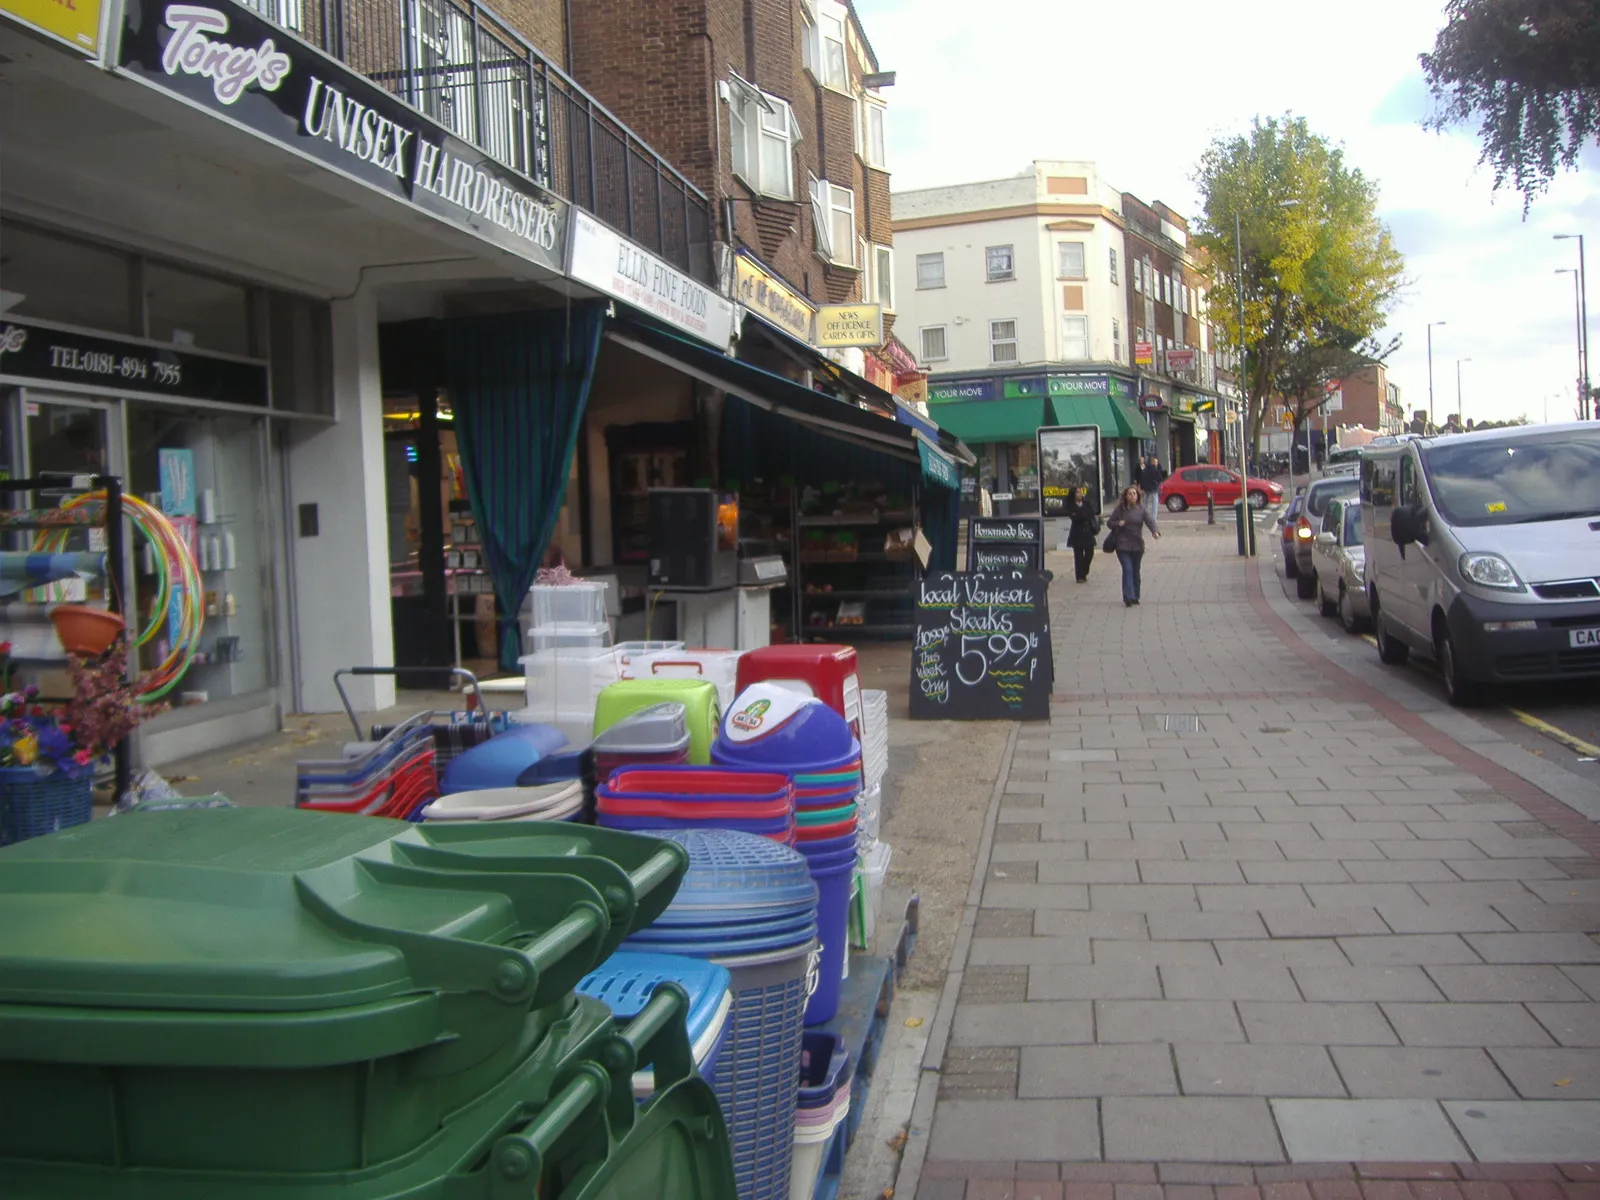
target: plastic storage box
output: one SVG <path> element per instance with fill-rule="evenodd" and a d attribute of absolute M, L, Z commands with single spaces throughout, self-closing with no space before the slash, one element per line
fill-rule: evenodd
<path fill-rule="evenodd" d="M 535 628 L 551 626 L 607 626 L 606 585 L 602 582 L 579 582 L 563 585 L 535 585 L 531 588 L 533 624 Z"/>
<path fill-rule="evenodd" d="M 658 678 L 701 678 L 709 680 L 717 687 L 721 706 L 725 711 L 731 706 L 737 692 L 738 663 L 743 652 L 735 650 L 711 649 L 685 649 L 680 651 L 667 651 L 650 657 L 648 664 L 648 676 Z"/>
<path fill-rule="evenodd" d="M 641 709 L 617 722 L 596 737 L 593 744 L 595 777 L 599 781 L 606 781 L 614 769 L 634 765 L 666 765 L 687 762 L 690 744 L 685 705 L 680 702 L 668 701 Z"/>
<path fill-rule="evenodd" d="M 613 650 L 566 648 L 535 652 L 520 659 L 525 671 L 528 707 L 519 716 L 555 726 L 572 741 L 585 744 L 591 739 L 597 699 L 605 688 L 618 680 L 618 665 Z"/>
<path fill-rule="evenodd" d="M 525 647 L 533 652 L 555 649 L 581 649 L 602 650 L 609 649 L 611 644 L 611 631 L 608 624 L 592 625 L 566 624 L 530 627 Z"/>

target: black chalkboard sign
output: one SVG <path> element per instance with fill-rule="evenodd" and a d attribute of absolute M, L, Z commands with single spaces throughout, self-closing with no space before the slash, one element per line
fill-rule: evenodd
<path fill-rule="evenodd" d="M 1043 523 L 1040 518 L 1018 517 L 976 517 L 969 520 L 967 566 L 968 571 L 1007 571 L 1022 570 L 1038 572 L 1043 570 Z"/>
<path fill-rule="evenodd" d="M 1053 667 L 1048 608 L 1048 578 L 1040 571 L 1018 572 L 936 572 L 925 575 L 913 585 L 915 633 L 911 671 L 910 715 L 915 719 L 979 719 L 1048 720 Z"/>

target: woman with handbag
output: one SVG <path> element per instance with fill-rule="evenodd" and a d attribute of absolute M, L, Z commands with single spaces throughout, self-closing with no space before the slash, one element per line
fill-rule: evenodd
<path fill-rule="evenodd" d="M 1065 513 L 1070 523 L 1066 541 L 1073 551 L 1076 582 L 1083 583 L 1087 580 L 1095 551 L 1095 545 L 1101 526 L 1099 514 L 1088 488 L 1079 487 L 1070 494 L 1065 505 Z"/>
<path fill-rule="evenodd" d="M 1108 534 L 1102 549 L 1116 552 L 1122 569 L 1122 588 L 1125 607 L 1137 606 L 1140 602 L 1142 558 L 1145 550 L 1143 533 L 1147 528 L 1153 538 L 1159 539 L 1161 534 L 1149 512 L 1142 504 L 1138 486 L 1130 485 L 1123 492 L 1117 505 L 1107 517 Z"/>

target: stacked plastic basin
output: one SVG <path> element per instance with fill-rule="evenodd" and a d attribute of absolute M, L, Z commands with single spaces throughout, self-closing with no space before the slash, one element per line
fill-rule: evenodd
<path fill-rule="evenodd" d="M 692 766 L 621 768 L 596 789 L 596 822 L 604 827 L 637 831 L 654 831 L 702 827 L 726 829 L 763 836 L 787 845 L 795 844 L 797 832 L 793 784 L 787 774 Z"/>
<path fill-rule="evenodd" d="M 627 1025 L 574 987 L 624 940 L 663 914 L 689 864 L 683 848 L 664 841 L 572 826 L 521 823 L 430 825 L 291 809 L 217 808 L 100 822 L 0 850 L 0 1168 L 6 1200 L 261 1200 L 276 1196 L 427 1200 L 617 1200 L 645 1195 L 734 1195 L 731 1159 L 716 1095 L 694 1072 L 686 1046 L 686 991 L 663 982 Z M 655 1066 L 657 1094 L 647 1105 L 618 1104 L 640 1066 Z"/>
<path fill-rule="evenodd" d="M 688 1042 L 698 1075 L 710 1081 L 730 1027 L 733 998 L 729 970 L 717 964 L 683 956 L 619 951 L 577 984 L 578 993 L 604 1002 L 618 1019 L 632 1019 L 642 1012 L 661 983 L 672 982 L 683 988 L 690 1000 L 686 1023 Z M 647 1069 L 635 1072 L 633 1083 L 635 1097 L 643 1101 L 655 1092 L 655 1072 Z"/>
<path fill-rule="evenodd" d="M 454 757 L 441 773 L 440 796 L 418 812 L 418 819 L 429 822 L 515 820 L 575 821 L 583 819 L 587 783 L 592 774 L 585 749 L 571 747 L 562 731 L 546 724 L 514 725 Z"/>
<path fill-rule="evenodd" d="M 804 1034 L 796 1121 L 794 1158 L 791 1169 L 790 1200 L 806 1200 L 813 1195 L 816 1181 L 830 1142 L 835 1132 L 848 1118 L 852 1088 L 849 1056 L 842 1037 L 834 1033 L 814 1031 Z"/>
<path fill-rule="evenodd" d="M 595 737 L 591 747 L 596 780 L 605 781 L 618 767 L 681 764 L 688 761 L 690 745 L 686 706 L 680 701 L 667 701 L 642 708 L 620 719 Z"/>
<path fill-rule="evenodd" d="M 857 859 L 857 801 L 861 788 L 861 747 L 843 717 L 816 698 L 775 683 L 756 683 L 742 691 L 723 721 L 711 753 L 718 765 L 787 774 L 793 781 L 797 848 L 805 858 L 818 888 L 818 925 L 821 948 L 818 985 L 807 1006 L 806 1024 L 818 1024 L 830 1020 L 837 1011 L 840 987 L 847 964 L 850 898 Z"/>
<path fill-rule="evenodd" d="M 662 832 L 689 852 L 689 869 L 670 906 L 648 927 L 629 937 L 625 950 L 685 955 L 714 962 L 730 971 L 733 1005 L 727 1039 L 712 1070 L 712 1083 L 729 1125 L 739 1200 L 786 1200 L 789 1194 L 804 1016 L 815 961 L 817 891 L 806 862 L 796 851 L 759 836 L 714 828 Z"/>

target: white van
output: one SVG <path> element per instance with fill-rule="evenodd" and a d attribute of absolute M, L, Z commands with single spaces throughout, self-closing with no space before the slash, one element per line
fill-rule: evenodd
<path fill-rule="evenodd" d="M 1485 684 L 1600 677 L 1600 422 L 1498 429 L 1363 448 L 1360 486 L 1368 598 L 1382 662 L 1399 665 L 1415 650 L 1436 660 L 1452 704 L 1471 704 Z"/>

